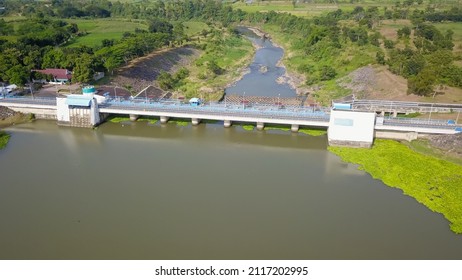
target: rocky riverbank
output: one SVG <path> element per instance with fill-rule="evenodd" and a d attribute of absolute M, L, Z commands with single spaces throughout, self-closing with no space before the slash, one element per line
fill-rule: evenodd
<path fill-rule="evenodd" d="M 3 120 L 10 117 L 14 116 L 14 115 L 18 113 L 6 107 L 2 106 L 0 106 L 0 120 Z"/>
<path fill-rule="evenodd" d="M 6 107 L 2 106 L 0 106 L 0 128 L 5 127 L 16 124 L 26 122 L 32 119 L 32 115 L 25 115 L 21 113 L 12 110 Z"/>
<path fill-rule="evenodd" d="M 430 136 L 428 137 L 429 141 L 429 142 L 432 146 L 447 152 L 451 154 L 460 158 L 462 158 L 462 133 L 458 133 L 460 134 L 450 135 L 438 135 Z"/>

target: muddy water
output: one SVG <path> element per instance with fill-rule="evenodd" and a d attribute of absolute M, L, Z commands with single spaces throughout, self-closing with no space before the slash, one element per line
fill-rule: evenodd
<path fill-rule="evenodd" d="M 202 124 L 197 127 L 140 123 L 132 124 L 104 124 L 95 130 L 58 127 L 54 122 L 39 121 L 8 128 L 13 137 L 6 149 L 0 152 L 0 259 L 462 259 L 462 237 L 452 233 L 445 219 L 395 189 L 391 189 L 350 164 L 343 163 L 334 155 L 326 151 L 326 138 L 292 134 L 280 131 L 245 131 L 239 127 L 223 128 L 221 124 Z"/>

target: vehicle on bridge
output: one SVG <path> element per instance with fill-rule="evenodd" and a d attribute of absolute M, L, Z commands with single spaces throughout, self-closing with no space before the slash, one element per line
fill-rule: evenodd
<path fill-rule="evenodd" d="M 189 100 L 189 104 L 192 106 L 198 106 L 202 104 L 202 100 L 199 98 L 192 98 Z"/>
<path fill-rule="evenodd" d="M 352 109 L 352 105 L 348 103 L 333 103 L 333 109 L 342 110 L 350 110 Z"/>

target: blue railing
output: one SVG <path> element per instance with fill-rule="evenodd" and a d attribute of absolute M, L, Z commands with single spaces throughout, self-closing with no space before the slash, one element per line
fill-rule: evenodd
<path fill-rule="evenodd" d="M 325 108 L 320 108 L 297 106 L 288 106 L 247 103 L 245 104 L 217 102 L 209 102 L 196 106 L 192 106 L 188 103 L 181 100 L 148 100 L 140 98 L 131 100 L 110 100 L 98 106 L 101 108 L 128 109 L 152 110 L 157 111 L 198 114 L 227 115 L 247 117 L 281 118 L 300 119 L 316 119 L 322 121 L 328 121 L 331 115 L 325 112 Z"/>
<path fill-rule="evenodd" d="M 35 97 L 35 98 L 20 96 L 14 96 L 6 97 L 0 96 L 0 102 L 18 103 L 29 104 L 51 105 L 56 105 L 56 97 Z"/>

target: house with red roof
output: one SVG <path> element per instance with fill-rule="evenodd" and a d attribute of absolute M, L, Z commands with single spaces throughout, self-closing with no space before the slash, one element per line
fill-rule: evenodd
<path fill-rule="evenodd" d="M 48 69 L 38 70 L 32 70 L 32 71 L 41 73 L 50 77 L 51 82 L 56 82 L 65 83 L 70 81 L 72 77 L 72 72 L 66 69 L 62 69 L 46 68 Z"/>

